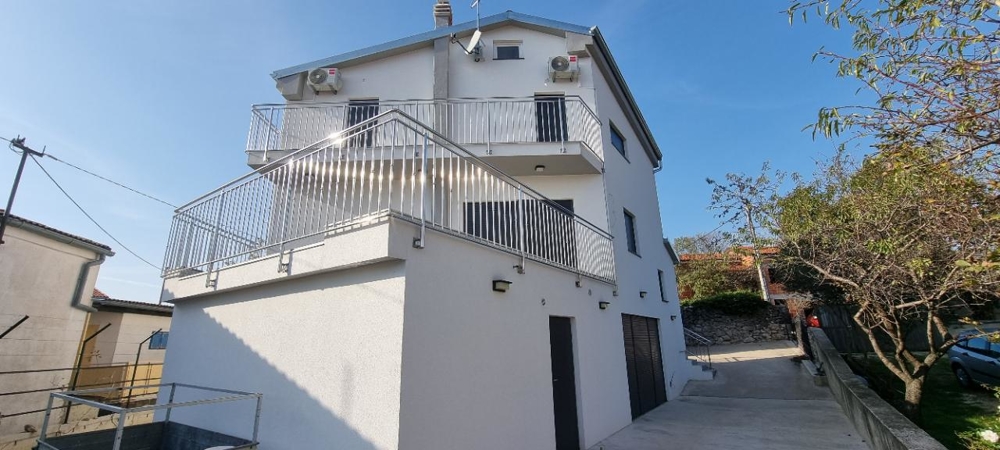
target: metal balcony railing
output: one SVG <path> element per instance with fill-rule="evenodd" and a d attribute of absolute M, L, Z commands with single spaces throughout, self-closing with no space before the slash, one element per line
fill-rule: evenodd
<path fill-rule="evenodd" d="M 260 152 L 267 162 L 268 152 L 298 150 L 377 115 L 382 111 L 396 109 L 433 128 L 457 145 L 486 145 L 488 155 L 493 144 L 560 143 L 565 150 L 565 142 L 580 142 L 603 160 L 600 121 L 590 108 L 581 98 L 574 96 L 529 97 L 527 98 L 508 98 L 385 101 L 374 100 L 333 103 L 262 104 L 253 106 L 246 152 Z"/>
<path fill-rule="evenodd" d="M 421 232 L 414 245 L 421 245 L 427 228 L 439 230 L 520 256 L 614 284 L 615 272 L 611 235 L 498 170 L 408 114 L 396 109 L 377 115 L 336 135 L 330 136 L 229 183 L 178 209 L 173 220 L 164 261 L 164 277 L 206 272 L 209 285 L 214 270 L 323 241 L 323 237 L 392 216 L 418 224 Z"/>

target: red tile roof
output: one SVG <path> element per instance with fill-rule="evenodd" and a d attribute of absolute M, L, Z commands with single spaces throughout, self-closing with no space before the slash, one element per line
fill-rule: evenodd
<path fill-rule="evenodd" d="M 110 298 L 109 296 L 98 289 L 94 288 L 92 297 L 95 298 L 105 299 Z"/>

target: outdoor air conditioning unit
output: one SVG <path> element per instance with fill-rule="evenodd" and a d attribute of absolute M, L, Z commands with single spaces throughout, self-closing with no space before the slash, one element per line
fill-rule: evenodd
<path fill-rule="evenodd" d="M 567 55 L 565 56 L 561 56 L 551 57 L 548 61 L 548 71 L 550 80 L 555 81 L 562 79 L 574 80 L 579 74 L 578 56 L 574 55 Z"/>
<path fill-rule="evenodd" d="M 336 68 L 318 68 L 310 71 L 308 75 L 308 84 L 316 91 L 331 91 L 336 94 L 341 89 L 343 84 L 340 71 Z"/>

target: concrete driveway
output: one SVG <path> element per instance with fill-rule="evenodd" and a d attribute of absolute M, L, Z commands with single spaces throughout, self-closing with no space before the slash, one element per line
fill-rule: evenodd
<path fill-rule="evenodd" d="M 680 396 L 645 415 L 590 450 L 715 449 L 868 449 L 867 445 L 853 427 L 826 387 L 817 387 L 796 362 L 790 359 L 799 353 L 792 342 L 774 342 L 759 344 L 743 344 L 713 347 L 713 364 L 719 372 L 713 381 L 690 381 Z"/>

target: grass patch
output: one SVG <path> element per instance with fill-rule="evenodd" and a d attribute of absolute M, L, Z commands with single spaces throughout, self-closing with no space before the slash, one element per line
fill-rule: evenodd
<path fill-rule="evenodd" d="M 963 450 L 967 448 L 958 434 L 997 426 L 997 407 L 1000 402 L 986 389 L 965 389 L 960 386 L 952 373 L 949 360 L 945 357 L 932 367 L 925 383 L 921 402 L 922 428 L 946 447 L 953 450 Z M 873 354 L 866 359 L 863 355 L 844 355 L 847 361 L 856 372 L 865 376 L 873 390 L 898 409 L 903 402 L 904 384 L 889 371 Z"/>

